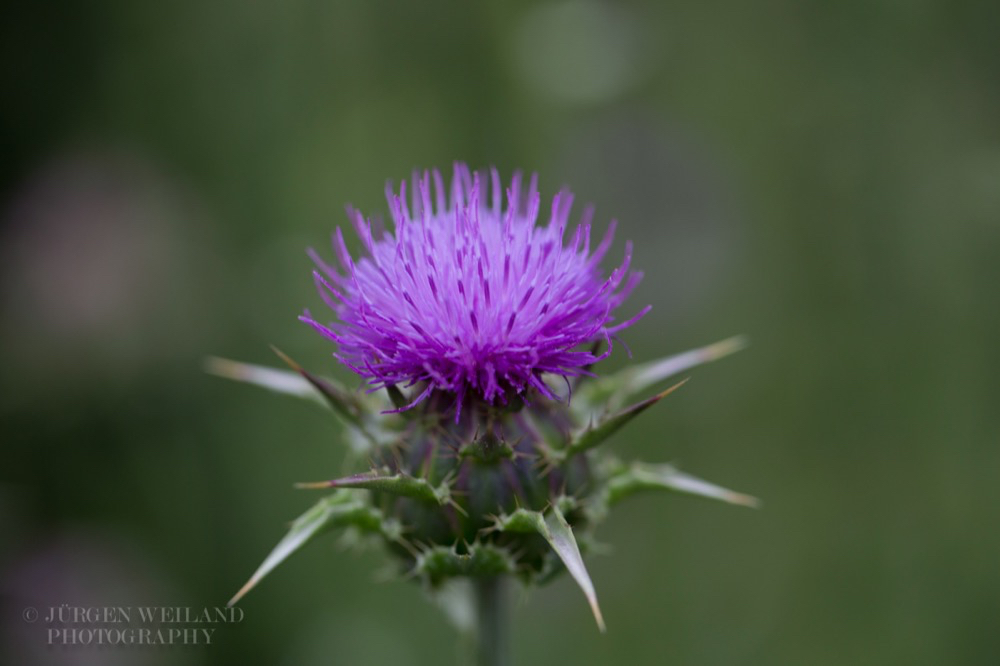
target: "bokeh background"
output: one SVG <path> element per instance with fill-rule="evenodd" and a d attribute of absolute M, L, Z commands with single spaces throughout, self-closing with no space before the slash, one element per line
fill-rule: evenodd
<path fill-rule="evenodd" d="M 624 337 L 639 361 L 745 332 L 753 343 L 744 353 L 694 371 L 691 383 L 610 443 L 623 457 L 675 462 L 687 471 L 764 498 L 759 512 L 664 495 L 630 499 L 598 533 L 614 549 L 589 561 L 610 631 L 600 636 L 578 591 L 567 578 L 527 595 L 516 607 L 514 655 L 518 664 L 1000 664 L 1000 302 L 1000 4 L 977 1 L 760 2 L 332 2 L 307 0 L 98 2 L 6 2 L 0 26 L 3 144 L 0 166 L 0 569 L 0 662 L 14 664 L 446 664 L 454 662 L 454 633 L 413 584 L 380 581 L 387 562 L 379 553 L 343 550 L 331 536 L 292 558 L 244 600 L 245 621 L 219 630 L 209 648 L 47 650 L 40 625 L 25 625 L 19 614 L 26 605 L 217 606 L 228 600 L 313 497 L 290 486 L 338 470 L 345 450 L 328 416 L 311 406 L 204 375 L 201 361 L 209 353 L 272 365 L 271 342 L 311 368 L 353 381 L 331 358 L 328 344 L 295 319 L 304 307 L 318 307 L 305 247 L 325 247 L 347 204 L 384 215 L 383 183 L 454 161 L 539 172 L 544 196 L 568 184 L 602 221 L 617 218 L 647 276 L 630 303 L 654 310 Z M 621 353 L 606 368 L 629 363 Z"/>

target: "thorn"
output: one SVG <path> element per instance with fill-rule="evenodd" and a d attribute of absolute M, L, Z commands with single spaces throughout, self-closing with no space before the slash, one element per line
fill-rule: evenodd
<path fill-rule="evenodd" d="M 463 515 L 463 517 L 468 518 L 469 515 L 467 511 L 463 508 L 453 499 L 449 497 L 447 504 Z"/>
<path fill-rule="evenodd" d="M 614 415 L 604 420 L 595 427 L 593 425 L 581 433 L 578 437 L 565 451 L 568 456 L 575 455 L 594 447 L 602 443 L 626 424 L 647 409 L 672 393 L 688 382 L 690 378 L 685 378 L 667 389 L 647 399 L 626 408 Z"/>
<path fill-rule="evenodd" d="M 240 589 L 227 603 L 227 609 L 232 607 L 255 586 L 258 581 L 257 579 L 253 578 L 243 585 Z"/>
<path fill-rule="evenodd" d="M 321 481 L 319 482 L 297 482 L 293 484 L 293 487 L 297 489 L 319 489 L 333 487 L 336 482 L 328 481 Z"/>

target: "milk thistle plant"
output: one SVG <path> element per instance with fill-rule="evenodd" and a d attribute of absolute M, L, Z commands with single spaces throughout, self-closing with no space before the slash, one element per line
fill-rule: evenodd
<path fill-rule="evenodd" d="M 215 359 L 208 366 L 217 374 L 321 402 L 340 419 L 353 473 L 329 480 L 300 483 L 299 488 L 331 491 L 301 516 L 230 603 L 235 603 L 284 559 L 322 532 L 339 528 L 374 535 L 399 562 L 402 571 L 450 605 L 452 618 L 475 628 L 480 665 L 508 664 L 504 585 L 509 577 L 540 585 L 565 570 L 580 587 L 601 631 L 605 627 L 595 590 L 584 563 L 594 529 L 620 500 L 640 491 L 667 490 L 753 507 L 755 499 L 692 477 L 667 464 L 623 463 L 599 447 L 615 432 L 684 383 L 678 383 L 633 403 L 635 396 L 696 365 L 722 357 L 743 346 L 736 338 L 600 377 L 591 368 L 612 354 L 618 334 L 641 320 L 649 305 L 620 319 L 616 313 L 642 276 L 630 270 L 632 246 L 627 243 L 623 262 L 605 277 L 599 265 L 611 246 L 614 223 L 594 249 L 591 245 L 591 208 L 567 238 L 572 197 L 566 190 L 554 196 L 546 224 L 537 225 L 541 203 L 534 175 L 526 187 L 517 173 L 504 192 L 497 171 L 481 176 L 458 164 L 448 188 L 438 171 L 416 176 L 397 191 L 386 189 L 394 229 L 386 231 L 349 208 L 349 217 L 365 248 L 360 258 L 352 257 L 339 228 L 332 237 L 336 266 L 311 251 L 317 291 L 332 312 L 323 317 L 306 312 L 299 318 L 334 345 L 334 357 L 363 379 L 367 390 L 356 391 L 306 370 L 279 352 L 292 372 Z M 471 591 L 473 603 L 459 604 L 461 591 Z"/>

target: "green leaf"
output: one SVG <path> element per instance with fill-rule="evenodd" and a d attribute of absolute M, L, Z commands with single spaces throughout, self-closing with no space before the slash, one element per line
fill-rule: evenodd
<path fill-rule="evenodd" d="M 600 409 L 607 411 L 619 409 L 628 398 L 655 384 L 699 365 L 720 359 L 746 347 L 747 342 L 744 336 L 736 336 L 707 346 L 691 350 L 655 361 L 629 367 L 613 375 L 601 378 L 589 384 L 583 383 L 578 392 L 580 406 L 585 412 Z"/>
<path fill-rule="evenodd" d="M 254 385 L 280 393 L 300 398 L 305 398 L 323 402 L 321 398 L 307 380 L 295 373 L 262 366 L 244 363 L 217 357 L 208 357 L 205 361 L 205 370 L 217 376 Z"/>
<path fill-rule="evenodd" d="M 558 457 L 561 452 L 563 457 L 569 457 L 595 447 L 602 443 L 626 424 L 644 411 L 676 390 L 689 380 L 685 379 L 658 394 L 627 408 L 596 425 L 592 425 L 574 438 L 563 452 L 557 450 L 552 452 Z"/>
<path fill-rule="evenodd" d="M 296 487 L 306 489 L 333 488 L 357 488 L 389 493 L 395 495 L 404 496 L 443 505 L 451 501 L 449 486 L 447 480 L 437 487 L 432 486 L 426 479 L 399 473 L 393 474 L 384 474 L 377 471 L 372 471 L 326 481 L 297 483 Z"/>
<path fill-rule="evenodd" d="M 647 490 L 665 490 L 722 501 L 733 504 L 756 508 L 760 504 L 757 498 L 730 490 L 685 473 L 668 464 L 655 464 L 634 462 L 627 468 L 609 479 L 605 490 L 608 507 L 637 492 Z"/>
<path fill-rule="evenodd" d="M 278 349 L 273 347 L 273 351 L 292 368 L 293 372 L 216 357 L 208 357 L 205 362 L 205 370 L 217 376 L 254 385 L 280 393 L 300 398 L 310 399 L 330 408 L 343 419 L 362 429 L 361 417 L 365 411 L 361 402 L 341 385 L 333 380 L 317 376 L 307 371 Z"/>
<path fill-rule="evenodd" d="M 633 376 L 627 387 L 630 393 L 636 393 L 663 380 L 699 365 L 717 360 L 741 350 L 747 346 L 747 339 L 742 336 L 736 336 L 716 343 L 659 360 L 635 366 L 631 369 Z"/>
<path fill-rule="evenodd" d="M 275 547 L 247 582 L 229 602 L 227 606 L 233 606 L 262 579 L 278 565 L 303 546 L 318 534 L 332 528 L 354 526 L 369 532 L 389 532 L 379 511 L 346 490 L 342 490 L 321 500 L 293 522 L 287 534 Z"/>
<path fill-rule="evenodd" d="M 272 350 L 291 368 L 300 375 L 322 396 L 329 407 L 346 421 L 363 430 L 364 426 L 362 420 L 363 410 L 360 402 L 356 399 L 342 386 L 331 380 L 319 377 L 310 373 L 273 345 Z"/>
<path fill-rule="evenodd" d="M 582 556 L 571 528 L 556 503 L 551 507 L 547 517 L 538 512 L 519 509 L 508 515 L 498 517 L 496 528 L 502 531 L 523 532 L 537 532 L 547 541 L 583 592 L 588 602 L 600 630 L 604 632 L 606 628 L 597 600 L 595 589 L 583 562 Z"/>
<path fill-rule="evenodd" d="M 555 505 L 545 520 L 546 532 L 542 534 L 559 557 L 586 597 L 601 633 L 605 631 L 606 627 L 598 605 L 595 589 L 583 562 L 581 554 L 571 528 L 563 515 Z"/>
<path fill-rule="evenodd" d="M 222 377 L 251 384 L 280 393 L 313 401 L 333 411 L 340 422 L 348 426 L 349 445 L 360 454 L 366 454 L 373 448 L 393 441 L 398 435 L 393 429 L 390 418 L 380 413 L 383 408 L 388 408 L 390 402 L 382 395 L 361 396 L 353 394 L 334 380 L 318 377 L 305 370 L 279 350 L 273 350 L 292 367 L 294 372 L 213 357 L 206 358 L 205 371 Z"/>

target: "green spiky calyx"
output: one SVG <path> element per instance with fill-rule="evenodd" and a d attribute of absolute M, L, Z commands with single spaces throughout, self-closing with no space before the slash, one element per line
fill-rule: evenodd
<path fill-rule="evenodd" d="M 529 582 L 549 567 L 552 552 L 540 535 L 527 535 L 506 529 L 506 520 L 518 511 L 546 512 L 557 498 L 564 498 L 569 523 L 582 529 L 586 521 L 581 502 L 592 485 L 587 456 L 576 456 L 558 463 L 550 451 L 567 437 L 571 416 L 564 405 L 545 400 L 513 411 L 480 404 L 464 410 L 457 424 L 440 406 L 454 400 L 445 395 L 433 396 L 413 413 L 407 413 L 397 441 L 374 448 L 370 455 L 376 466 L 369 472 L 309 486 L 366 488 L 371 491 L 371 504 L 404 526 L 404 537 L 388 544 L 412 572 L 435 584 L 452 575 L 486 575 L 492 573 L 516 573 Z M 448 564 L 439 557 L 429 557 L 427 553 L 453 553 L 454 562 Z"/>
<path fill-rule="evenodd" d="M 683 382 L 624 408 L 630 397 L 679 372 L 737 350 L 742 344 L 734 339 L 641 366 L 578 387 L 571 404 L 547 400 L 536 394 L 506 410 L 473 402 L 456 421 L 445 409 L 454 396 L 433 395 L 414 410 L 391 414 L 408 400 L 398 389 L 366 395 L 354 395 L 330 380 L 315 377 L 283 355 L 296 374 L 217 359 L 210 360 L 210 372 L 297 396 L 318 398 L 340 418 L 356 452 L 371 462 L 369 470 L 333 480 L 298 484 L 305 488 L 335 490 L 299 519 L 231 603 L 235 603 L 275 566 L 321 531 L 344 526 L 379 535 L 401 560 L 406 571 L 434 588 L 455 577 L 489 577 L 512 574 L 527 582 L 546 580 L 565 567 L 582 589 L 602 630 L 603 624 L 592 584 L 583 563 L 580 544 L 587 542 L 594 527 L 618 501 L 639 490 L 671 490 L 751 506 L 757 501 L 682 473 L 668 465 L 622 464 L 596 448 L 632 419 L 679 387 Z"/>

